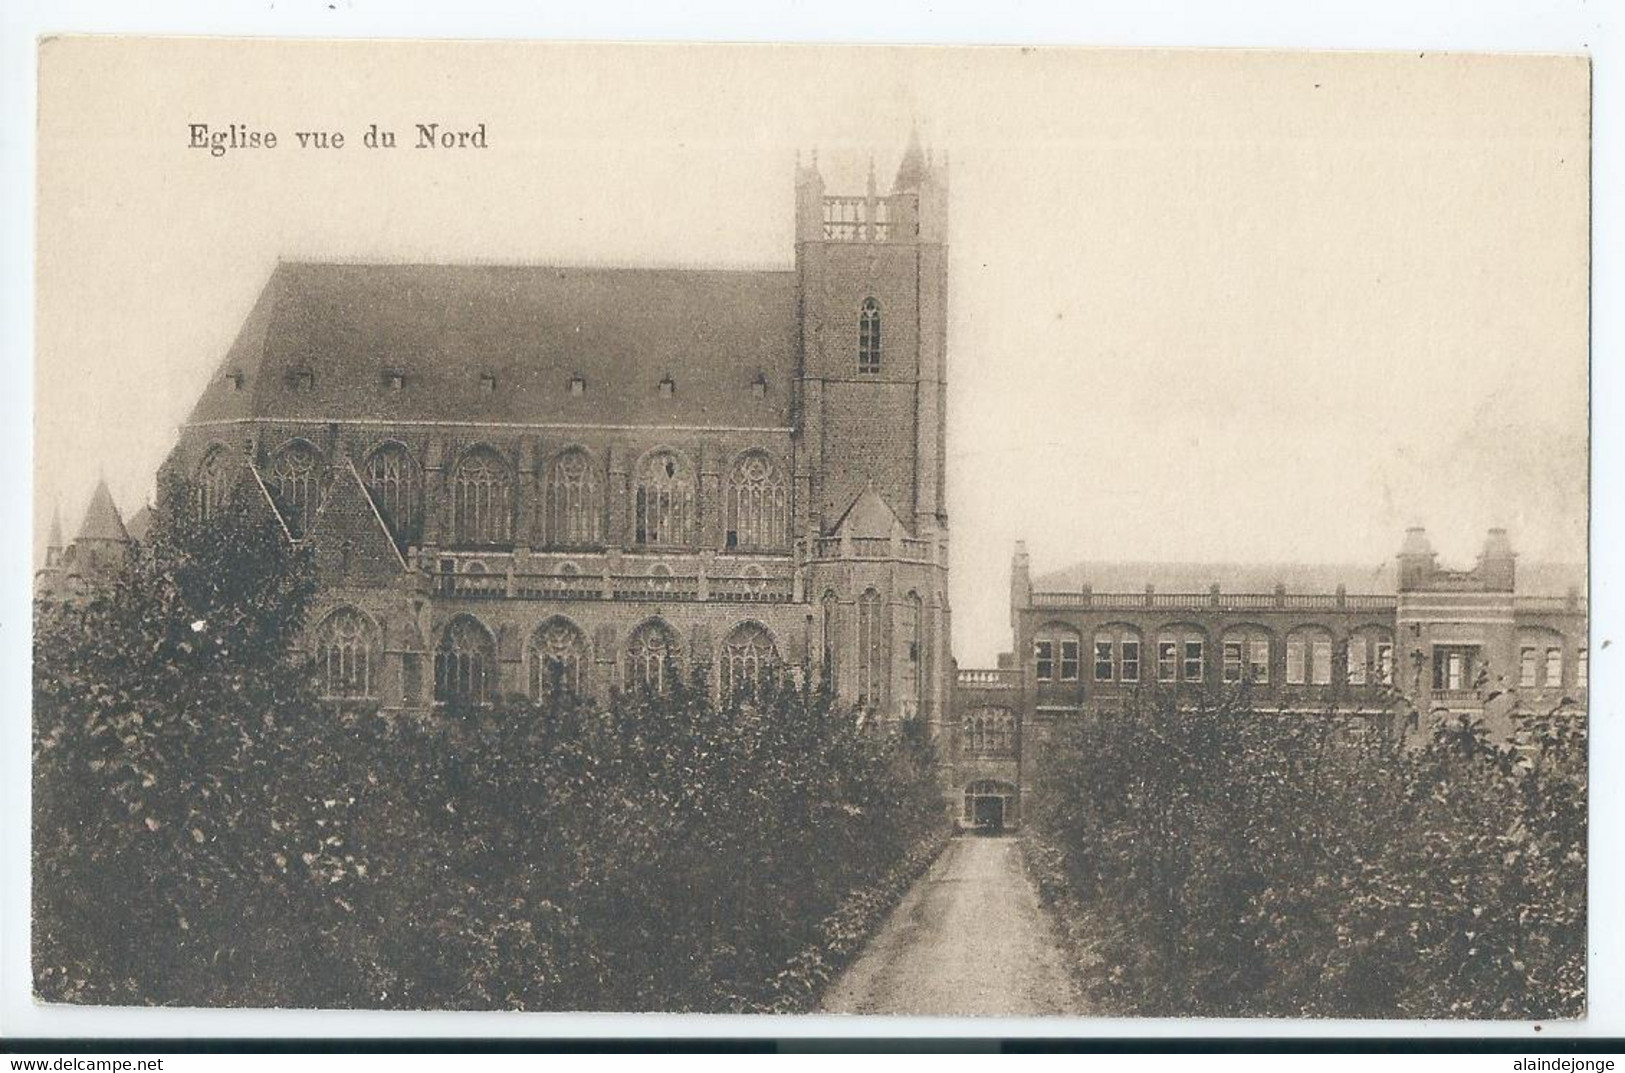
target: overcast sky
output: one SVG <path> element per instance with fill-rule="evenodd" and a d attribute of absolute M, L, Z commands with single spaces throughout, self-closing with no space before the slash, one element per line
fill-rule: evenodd
<path fill-rule="evenodd" d="M 1394 554 L 1406 525 L 1426 524 L 1445 560 L 1468 566 L 1488 526 L 1505 525 L 1525 559 L 1583 561 L 1586 523 L 1587 69 L 1578 59 L 1402 55 L 875 49 L 471 46 L 170 42 L 135 47 L 112 41 L 54 41 L 42 57 L 36 533 L 59 503 L 71 536 L 100 472 L 127 514 L 151 495 L 154 472 L 279 257 L 789 266 L 794 154 L 819 146 L 829 192 L 860 192 L 869 152 L 889 179 L 913 122 L 952 166 L 949 479 L 956 653 L 964 665 L 986 664 L 1008 640 L 1007 569 L 1013 540 L 1026 538 L 1038 571 L 1085 559 L 1378 562 Z M 355 143 L 370 122 L 406 133 L 415 121 L 487 126 L 484 152 L 368 151 Z M 279 149 L 214 157 L 185 146 L 191 121 L 277 131 Z M 294 130 L 344 130 L 352 145 L 324 155 L 294 148 Z"/>

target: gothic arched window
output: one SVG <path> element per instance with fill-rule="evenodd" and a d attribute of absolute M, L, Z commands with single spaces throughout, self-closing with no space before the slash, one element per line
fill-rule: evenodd
<path fill-rule="evenodd" d="M 693 475 L 685 461 L 673 452 L 662 451 L 649 455 L 639 468 L 634 494 L 635 543 L 644 546 L 680 546 L 692 543 L 695 498 Z"/>
<path fill-rule="evenodd" d="M 389 443 L 380 447 L 369 456 L 366 467 L 366 486 L 375 506 L 397 544 L 404 549 L 408 545 L 417 543 L 421 536 L 421 489 L 418 466 L 405 446 L 398 443 Z"/>
<path fill-rule="evenodd" d="M 570 449 L 559 455 L 553 462 L 548 476 L 547 495 L 547 539 L 555 546 L 584 546 L 598 543 L 601 509 L 592 462 L 586 452 L 580 449 Z"/>
<path fill-rule="evenodd" d="M 510 539 L 509 477 L 507 465 L 495 452 L 487 448 L 478 448 L 463 458 L 454 473 L 452 490 L 454 543 L 461 545 L 507 544 Z"/>
<path fill-rule="evenodd" d="M 881 369 L 882 347 L 880 306 L 873 297 L 865 299 L 860 310 L 859 323 L 858 372 L 865 375 L 878 374 Z"/>
<path fill-rule="evenodd" d="M 863 593 L 858 602 L 858 673 L 857 692 L 860 705 L 871 706 L 878 704 L 881 699 L 886 665 L 883 644 L 880 595 L 871 587 Z"/>
<path fill-rule="evenodd" d="M 303 443 L 293 443 L 278 451 L 266 473 L 266 483 L 290 533 L 297 540 L 308 533 L 320 501 L 321 461 L 313 447 Z"/>
<path fill-rule="evenodd" d="M 751 452 L 737 462 L 729 479 L 726 506 L 726 547 L 731 548 L 782 548 L 786 543 L 788 527 L 786 513 L 788 500 L 784 475 L 766 453 Z"/>
<path fill-rule="evenodd" d="M 743 623 L 729 633 L 723 644 L 721 666 L 721 694 L 724 703 L 744 695 L 755 693 L 768 679 L 778 664 L 778 653 L 771 634 L 761 625 L 754 623 Z"/>
<path fill-rule="evenodd" d="M 899 631 L 901 640 L 906 647 L 901 653 L 902 660 L 901 679 L 903 715 L 910 718 L 918 713 L 920 700 L 921 670 L 923 655 L 923 627 L 922 600 L 916 592 L 909 592 L 900 608 Z"/>
<path fill-rule="evenodd" d="M 370 620 L 356 610 L 347 607 L 336 610 L 323 621 L 316 631 L 315 650 L 322 695 L 328 698 L 357 698 L 373 696 L 375 687 L 376 630 Z"/>
<path fill-rule="evenodd" d="M 198 469 L 195 491 L 195 514 L 199 521 L 207 521 L 219 514 L 228 502 L 231 487 L 230 474 L 230 460 L 226 448 L 217 446 L 208 451 Z"/>
<path fill-rule="evenodd" d="M 585 637 L 575 625 L 563 618 L 554 618 L 542 624 L 531 637 L 528 654 L 530 695 L 541 702 L 551 697 L 556 689 L 578 696 L 584 695 L 587 663 Z"/>
<path fill-rule="evenodd" d="M 838 599 L 833 591 L 826 591 L 821 600 L 823 672 L 829 682 L 834 684 L 836 671 L 836 656 L 838 644 L 838 616 L 839 610 Z"/>
<path fill-rule="evenodd" d="M 468 616 L 460 616 L 452 621 L 443 631 L 435 656 L 435 700 L 450 705 L 484 704 L 492 700 L 496 683 L 496 652 L 493 637 L 478 621 Z"/>
<path fill-rule="evenodd" d="M 670 628 L 658 621 L 651 620 L 638 627 L 629 638 L 626 651 L 625 686 L 628 691 L 646 690 L 663 693 L 671 684 L 677 671 L 679 652 L 677 640 Z"/>

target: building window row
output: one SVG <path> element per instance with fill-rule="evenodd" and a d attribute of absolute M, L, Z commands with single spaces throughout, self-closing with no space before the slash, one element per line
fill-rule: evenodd
<path fill-rule="evenodd" d="M 341 607 L 324 618 L 313 631 L 312 648 L 321 696 L 332 701 L 377 699 L 381 632 L 369 617 L 352 607 Z M 458 615 L 441 630 L 433 655 L 435 702 L 455 706 L 490 704 L 498 699 L 500 677 L 496 638 L 475 616 Z M 528 696 L 542 703 L 559 694 L 587 696 L 592 688 L 587 637 L 577 625 L 561 616 L 543 622 L 531 635 L 524 649 L 525 681 Z M 749 695 L 775 677 L 782 662 L 772 634 L 758 622 L 744 622 L 733 628 L 723 640 L 717 658 L 718 687 L 724 702 Z M 683 648 L 675 631 L 661 620 L 649 620 L 631 631 L 622 650 L 620 687 L 630 692 L 666 692 L 683 672 Z"/>
<path fill-rule="evenodd" d="M 1527 689 L 1559 689 L 1565 686 L 1566 647 L 1562 635 L 1553 633 L 1521 637 L 1519 652 L 1519 687 Z M 1588 651 L 1582 643 L 1575 651 L 1573 661 L 1573 685 L 1577 688 L 1588 688 Z"/>
<path fill-rule="evenodd" d="M 1174 628 L 1157 633 L 1152 651 L 1154 678 L 1161 683 L 1204 682 L 1209 674 L 1207 637 L 1199 631 Z M 1265 630 L 1242 628 L 1225 632 L 1218 651 L 1221 679 L 1227 683 L 1270 683 L 1275 644 Z M 1126 626 L 1097 630 L 1092 649 L 1092 679 L 1098 683 L 1138 684 L 1142 679 L 1142 643 L 1138 631 Z M 1292 685 L 1332 685 L 1336 647 L 1329 631 L 1299 630 L 1285 640 L 1285 683 Z M 1392 684 L 1394 646 L 1386 634 L 1352 634 L 1343 649 L 1343 680 L 1352 685 Z M 1054 628 L 1040 631 L 1033 648 L 1034 678 L 1041 683 L 1079 681 L 1078 638 Z"/>
<path fill-rule="evenodd" d="M 459 459 L 446 481 L 450 510 L 449 546 L 503 546 L 514 542 L 517 489 L 510 461 L 492 448 L 476 447 Z M 630 490 L 632 539 L 636 545 L 650 548 L 691 546 L 695 542 L 699 518 L 696 475 L 690 462 L 674 451 L 656 451 L 639 462 Z M 725 543 L 728 549 L 784 549 L 790 544 L 790 491 L 784 470 L 765 452 L 752 450 L 736 461 L 724 489 Z M 550 461 L 543 476 L 538 543 L 559 547 L 591 547 L 603 542 L 606 500 L 593 459 L 584 449 L 570 448 Z M 384 443 L 368 455 L 362 469 L 363 481 L 381 518 L 402 550 L 422 541 L 425 505 L 423 471 L 404 444 Z M 274 453 L 263 470 L 264 482 L 293 538 L 307 535 L 325 491 L 325 465 L 321 454 L 305 441 L 294 441 Z M 228 450 L 219 446 L 206 454 L 196 473 L 195 513 L 203 521 L 217 513 L 227 500 L 235 473 Z"/>

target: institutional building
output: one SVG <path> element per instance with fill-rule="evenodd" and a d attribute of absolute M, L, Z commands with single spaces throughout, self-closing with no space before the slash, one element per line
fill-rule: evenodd
<path fill-rule="evenodd" d="M 1046 742 L 1068 720 L 1107 718 L 1135 703 L 1210 704 L 1221 691 L 1245 688 L 1256 707 L 1314 718 L 1341 716 L 1388 731 L 1414 729 L 1424 714 L 1444 710 L 1482 719 L 1496 736 L 1510 735 L 1515 713 L 1587 708 L 1589 679 L 1584 569 L 1537 565 L 1520 584 L 1517 557 L 1504 530 L 1490 529 L 1473 569 L 1442 569 L 1423 529 L 1409 529 L 1391 567 L 1371 568 L 1298 566 L 1281 568 L 1162 564 L 1088 564 L 1035 580 L 1024 545 L 1018 545 L 1011 566 L 1012 652 L 996 668 L 958 670 L 952 746 L 944 750 L 964 823 L 1015 826 Z"/>

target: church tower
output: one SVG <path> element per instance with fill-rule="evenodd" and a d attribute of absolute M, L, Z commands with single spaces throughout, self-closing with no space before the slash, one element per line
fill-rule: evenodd
<path fill-rule="evenodd" d="M 855 700 L 884 719 L 940 721 L 946 709 L 952 669 L 948 633 L 945 453 L 947 168 L 926 155 L 915 133 L 906 148 L 888 192 L 880 191 L 872 162 L 862 193 L 827 193 L 816 157 L 797 169 L 795 266 L 800 327 L 797 384 L 799 526 L 810 546 L 809 597 L 817 604 L 827 672 L 844 699 Z"/>

